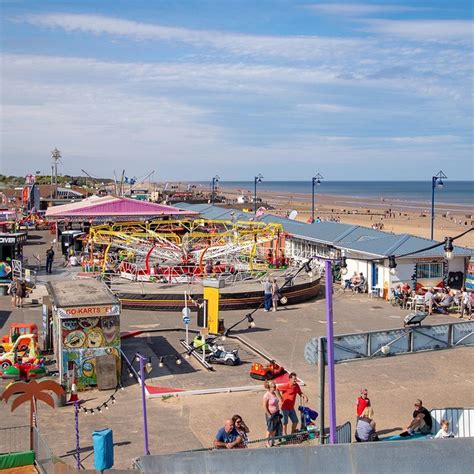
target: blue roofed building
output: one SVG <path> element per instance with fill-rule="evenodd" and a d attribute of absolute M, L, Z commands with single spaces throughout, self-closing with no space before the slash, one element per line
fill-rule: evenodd
<path fill-rule="evenodd" d="M 300 264 L 310 259 L 338 258 L 345 255 L 348 267 L 347 279 L 355 272 L 362 273 L 367 278 L 367 289 L 387 295 L 390 289 L 402 282 L 408 282 L 415 288 L 434 286 L 449 286 L 459 289 L 463 284 L 469 259 L 474 253 L 473 249 L 455 245 L 450 261 L 446 259 L 443 245 L 418 253 L 418 251 L 440 242 L 406 234 L 395 234 L 361 226 L 327 221 L 317 222 L 311 224 L 265 213 L 257 218 L 251 213 L 208 204 L 198 204 L 178 203 L 176 207 L 191 211 L 199 212 L 200 216 L 205 219 L 244 220 L 257 220 L 269 223 L 280 223 L 286 233 L 284 252 L 286 256 Z M 395 275 L 390 273 L 388 256 L 396 256 L 397 270 Z"/>

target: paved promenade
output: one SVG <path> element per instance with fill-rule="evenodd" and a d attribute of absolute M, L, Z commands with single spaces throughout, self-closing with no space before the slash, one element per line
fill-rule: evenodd
<path fill-rule="evenodd" d="M 408 423 L 415 398 L 421 398 L 427 408 L 473 406 L 474 379 L 471 361 L 474 354 L 473 347 L 338 364 L 336 370 L 337 422 L 354 421 L 356 398 L 361 387 L 368 388 L 378 430 L 384 433 L 398 432 Z M 210 446 L 216 431 L 225 419 L 237 413 L 249 424 L 251 439 L 264 437 L 265 427 L 261 400 L 262 392 L 244 392 L 148 400 L 148 409 L 151 453 L 167 453 Z M 237 368 L 217 366 L 215 373 L 208 373 L 192 358 L 177 366 L 172 358 L 168 358 L 164 368 L 158 368 L 158 357 L 180 353 L 179 339 L 185 334 L 176 332 L 153 333 L 148 330 L 182 327 L 181 313 L 126 311 L 122 313 L 121 330 L 144 330 L 142 336 L 123 342 L 125 352 L 132 354 L 137 350 L 151 356 L 154 367 L 148 382 L 156 385 L 188 389 L 199 389 L 207 387 L 232 387 L 256 383 L 247 375 L 252 361 L 261 359 L 241 347 L 243 365 Z M 303 389 L 309 397 L 311 407 L 319 409 L 318 367 L 308 365 L 304 359 L 304 346 L 310 338 L 326 334 L 325 303 L 322 299 L 272 313 L 255 312 L 256 328 L 249 330 L 244 322 L 236 330 L 240 335 L 291 370 L 295 370 L 306 385 Z M 139 386 L 124 372 L 123 382 L 126 388 L 118 394 L 117 403 L 102 413 L 93 416 L 81 414 L 80 421 L 81 442 L 85 468 L 93 464 L 91 434 L 93 430 L 109 427 L 114 431 L 116 468 L 130 468 L 130 459 L 143 454 L 142 412 Z M 392 307 L 386 301 L 336 291 L 334 301 L 334 329 L 336 335 L 378 329 L 400 328 L 407 311 Z M 75 445 L 73 408 L 64 406 L 53 411 L 47 406 L 39 405 L 39 426 L 53 451 L 73 465 L 72 453 Z M 11 321 L 41 322 L 41 307 L 28 304 L 22 309 L 11 309 L 8 297 L 0 297 L 0 333 L 6 333 Z M 13 413 L 1 402 L 0 428 L 28 424 L 28 411 L 24 406 Z M 93 390 L 81 394 L 85 407 L 93 408 L 108 398 L 108 394 Z M 227 328 L 246 314 L 241 311 L 221 313 Z M 426 325 L 458 321 L 454 316 L 435 315 L 426 320 Z M 52 278 L 72 278 L 72 275 L 57 272 Z M 224 344 L 229 346 L 237 344 L 229 339 Z M 6 381 L 0 381 L 0 388 L 6 387 Z"/>

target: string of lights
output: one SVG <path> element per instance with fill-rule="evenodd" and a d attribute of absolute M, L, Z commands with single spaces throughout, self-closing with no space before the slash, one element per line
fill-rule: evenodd
<path fill-rule="evenodd" d="M 108 399 L 101 404 L 93 408 L 87 408 L 83 406 L 80 407 L 80 409 L 83 413 L 87 415 L 88 414 L 95 415 L 95 413 L 102 413 L 103 410 L 108 410 L 110 405 L 112 405 L 116 403 L 116 396 L 119 391 L 123 391 L 125 387 L 121 386 L 120 387 L 116 387 L 114 393 L 110 395 Z"/>

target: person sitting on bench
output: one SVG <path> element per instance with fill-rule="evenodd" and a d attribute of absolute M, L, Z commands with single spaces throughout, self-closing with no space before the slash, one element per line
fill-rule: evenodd
<path fill-rule="evenodd" d="M 430 434 L 432 429 L 432 419 L 430 414 L 428 410 L 422 405 L 422 401 L 419 399 L 415 401 L 415 408 L 412 420 L 408 426 L 405 431 L 400 434 L 401 437 L 407 437 L 412 435 L 413 433 L 418 432 L 424 434 Z"/>
<path fill-rule="evenodd" d="M 443 299 L 439 302 L 434 301 L 434 309 L 439 312 L 443 314 L 448 314 L 448 309 L 454 302 L 454 297 L 449 289 L 448 287 L 443 295 Z"/>
<path fill-rule="evenodd" d="M 359 275 L 359 280 L 357 284 L 353 285 L 353 291 L 360 293 L 362 293 L 364 292 L 365 284 L 366 281 L 364 276 L 362 272 Z"/>
<path fill-rule="evenodd" d="M 345 285 L 344 290 L 347 289 L 349 289 L 354 286 L 359 282 L 359 276 L 357 272 L 355 271 L 352 277 L 348 279 L 345 280 Z"/>

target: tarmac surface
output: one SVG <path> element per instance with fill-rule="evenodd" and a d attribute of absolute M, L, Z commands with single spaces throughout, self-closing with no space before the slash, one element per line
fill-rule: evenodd
<path fill-rule="evenodd" d="M 421 398 L 427 408 L 474 406 L 474 378 L 471 361 L 474 347 L 342 363 L 336 366 L 337 424 L 355 420 L 355 402 L 361 388 L 368 388 L 379 433 L 397 433 L 409 423 L 415 399 Z M 243 417 L 250 429 L 250 439 L 262 438 L 266 433 L 260 391 L 148 399 L 147 406 L 150 450 L 152 454 L 169 453 L 211 446 L 215 434 L 226 419 L 237 413 Z M 148 384 L 189 390 L 259 384 L 248 376 L 251 362 L 263 359 L 228 338 L 223 345 L 239 348 L 243 364 L 237 367 L 216 366 L 215 372 L 208 372 L 192 358 L 183 361 L 181 365 L 176 365 L 175 356 L 184 350 L 178 341 L 185 335 L 173 329 L 182 328 L 181 313 L 137 311 L 123 310 L 120 331 L 144 331 L 140 336 L 123 341 L 123 349 L 130 356 L 139 350 L 143 355 L 152 357 L 153 370 L 149 375 Z M 304 358 L 304 346 L 312 337 L 325 335 L 326 330 L 324 299 L 267 313 L 259 309 L 254 315 L 256 327 L 250 330 L 244 322 L 234 331 L 289 370 L 294 370 L 305 383 L 303 390 L 309 397 L 309 406 L 319 410 L 318 368 L 307 364 Z M 99 429 L 113 428 L 116 468 L 131 468 L 131 459 L 143 455 L 143 420 L 140 388 L 124 369 L 122 378 L 125 389 L 117 393 L 117 403 L 95 415 L 80 414 L 79 425 L 83 466 L 90 469 L 93 465 L 92 432 Z M 334 296 L 334 331 L 336 335 L 380 329 L 400 328 L 407 311 L 393 307 L 385 301 L 336 290 Z M 51 409 L 43 404 L 38 404 L 38 425 L 51 450 L 71 465 L 76 464 L 73 455 L 75 450 L 74 409 L 69 406 Z M 41 306 L 31 304 L 31 298 L 23 309 L 11 309 L 9 297 L 0 297 L 0 334 L 6 333 L 11 322 L 41 322 Z M 11 414 L 9 406 L 0 401 L 0 428 L 29 424 L 29 408 L 24 405 Z M 92 390 L 79 394 L 85 408 L 94 408 L 108 398 L 111 393 Z M 56 266 L 52 276 L 39 272 L 37 280 L 73 278 L 73 272 Z M 227 328 L 246 315 L 241 311 L 221 312 Z M 433 315 L 424 324 L 436 324 L 459 321 L 455 316 Z M 158 362 L 161 356 L 165 356 L 165 366 L 159 369 Z M 0 391 L 8 382 L 0 381 Z M 173 331 L 151 332 L 156 329 Z"/>

